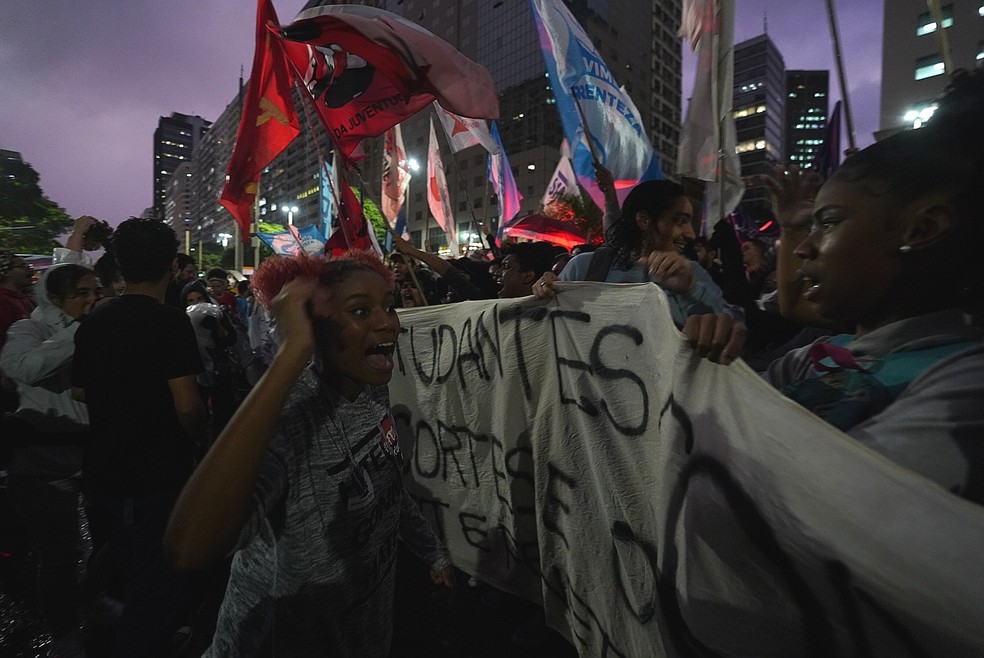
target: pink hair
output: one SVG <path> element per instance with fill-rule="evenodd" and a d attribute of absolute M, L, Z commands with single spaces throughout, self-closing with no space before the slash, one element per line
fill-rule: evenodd
<path fill-rule="evenodd" d="M 251 280 L 251 286 L 258 301 L 265 308 L 269 308 L 270 303 L 287 283 L 298 277 L 304 277 L 314 279 L 327 286 L 347 279 L 355 271 L 371 271 L 381 276 L 388 286 L 393 287 L 393 276 L 376 254 L 370 251 L 354 250 L 337 256 L 296 256 L 281 258 L 269 258 L 261 263 Z"/>

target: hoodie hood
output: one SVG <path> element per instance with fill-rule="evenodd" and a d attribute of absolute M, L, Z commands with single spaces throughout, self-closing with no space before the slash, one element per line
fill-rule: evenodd
<path fill-rule="evenodd" d="M 211 295 L 203 282 L 198 279 L 187 284 L 182 288 L 180 300 L 183 306 L 188 306 L 185 302 L 188 294 L 192 291 L 200 292 L 204 296 L 206 303 L 217 303 Z"/>
<path fill-rule="evenodd" d="M 47 287 L 48 277 L 56 270 L 73 264 L 67 263 L 61 263 L 48 268 L 43 272 L 34 288 L 35 294 L 36 307 L 30 315 L 31 319 L 53 328 L 65 328 L 75 320 L 63 312 L 50 298 Z M 82 265 L 78 265 L 90 271 L 92 269 Z"/>

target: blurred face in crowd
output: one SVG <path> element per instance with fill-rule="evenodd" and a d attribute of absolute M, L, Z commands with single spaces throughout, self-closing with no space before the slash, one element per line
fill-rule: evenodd
<path fill-rule="evenodd" d="M 208 288 L 213 297 L 217 299 L 227 291 L 227 282 L 217 279 L 212 279 L 208 281 Z"/>
<path fill-rule="evenodd" d="M 682 252 L 689 241 L 693 240 L 695 236 L 692 225 L 693 219 L 693 207 L 688 197 L 683 196 L 677 198 L 671 207 L 655 218 L 650 217 L 648 212 L 642 211 L 636 213 L 636 220 L 644 235 L 644 252 L 648 253 L 652 251 L 673 251 Z"/>
<path fill-rule="evenodd" d="M 764 255 L 759 245 L 753 242 L 745 242 L 741 244 L 742 261 L 744 266 L 748 269 L 756 269 L 762 265 Z"/>
<path fill-rule="evenodd" d="M 34 273 L 33 267 L 20 257 L 14 257 L 12 266 L 8 270 L 4 282 L 14 289 L 24 294 L 29 291 L 33 281 Z"/>
<path fill-rule="evenodd" d="M 532 271 L 522 271 L 519 259 L 511 253 L 503 259 L 499 277 L 500 290 L 499 297 L 504 298 L 522 297 L 531 294 L 531 287 L 534 281 Z"/>
<path fill-rule="evenodd" d="M 408 266 L 405 259 L 402 255 L 398 256 L 395 255 L 391 257 L 389 266 L 395 281 L 398 285 L 409 279 Z"/>
<path fill-rule="evenodd" d="M 80 278 L 71 289 L 66 291 L 62 295 L 52 296 L 51 302 L 58 307 L 68 316 L 76 319 L 90 312 L 93 304 L 101 295 L 101 290 L 97 278 L 93 273 Z"/>
<path fill-rule="evenodd" d="M 174 278 L 177 283 L 183 285 L 195 279 L 197 275 L 197 271 L 195 267 L 194 263 L 189 263 L 183 268 L 178 270 L 175 274 Z"/>
<path fill-rule="evenodd" d="M 206 298 L 200 291 L 192 290 L 186 296 L 186 305 L 191 306 L 196 304 L 209 302 Z"/>
<path fill-rule="evenodd" d="M 695 250 L 697 257 L 698 263 L 706 269 L 713 265 L 716 255 L 716 251 L 708 248 L 708 246 L 703 242 L 697 242 L 695 245 Z"/>
<path fill-rule="evenodd" d="M 327 375 L 347 399 L 354 399 L 366 385 L 379 386 L 389 383 L 394 366 L 393 357 L 400 326 L 395 306 L 393 291 L 378 273 L 366 270 L 353 272 L 345 279 L 330 286 L 322 286 L 312 300 L 311 313 L 315 327 L 315 336 Z"/>

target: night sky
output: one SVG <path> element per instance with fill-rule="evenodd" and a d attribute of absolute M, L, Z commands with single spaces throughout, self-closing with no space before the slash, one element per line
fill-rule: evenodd
<path fill-rule="evenodd" d="M 152 138 L 159 117 L 176 111 L 215 120 L 236 93 L 241 66 L 248 76 L 252 58 L 255 3 L 251 0 L 44 0 L 3 0 L 0 4 L 0 148 L 18 151 L 39 172 L 44 193 L 73 216 L 90 214 L 115 224 L 131 215 L 138 215 L 152 203 Z M 767 18 L 769 35 L 783 54 L 787 69 L 831 69 L 831 105 L 840 97 L 831 49 L 824 0 L 737 0 L 735 43 L 759 35 Z M 837 0 L 836 4 L 859 146 L 870 144 L 877 126 L 881 51 L 882 3 L 871 0 Z M 303 6 L 306 0 L 273 0 L 282 24 L 287 24 Z M 689 97 L 692 87 L 691 59 L 685 67 L 683 98 Z"/>

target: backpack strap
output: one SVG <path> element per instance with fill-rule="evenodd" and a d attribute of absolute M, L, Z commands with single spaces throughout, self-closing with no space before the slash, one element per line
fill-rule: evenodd
<path fill-rule="evenodd" d="M 615 256 L 615 249 L 609 246 L 603 245 L 594 251 L 585 276 L 585 281 L 591 281 L 602 282 L 606 281 Z"/>

